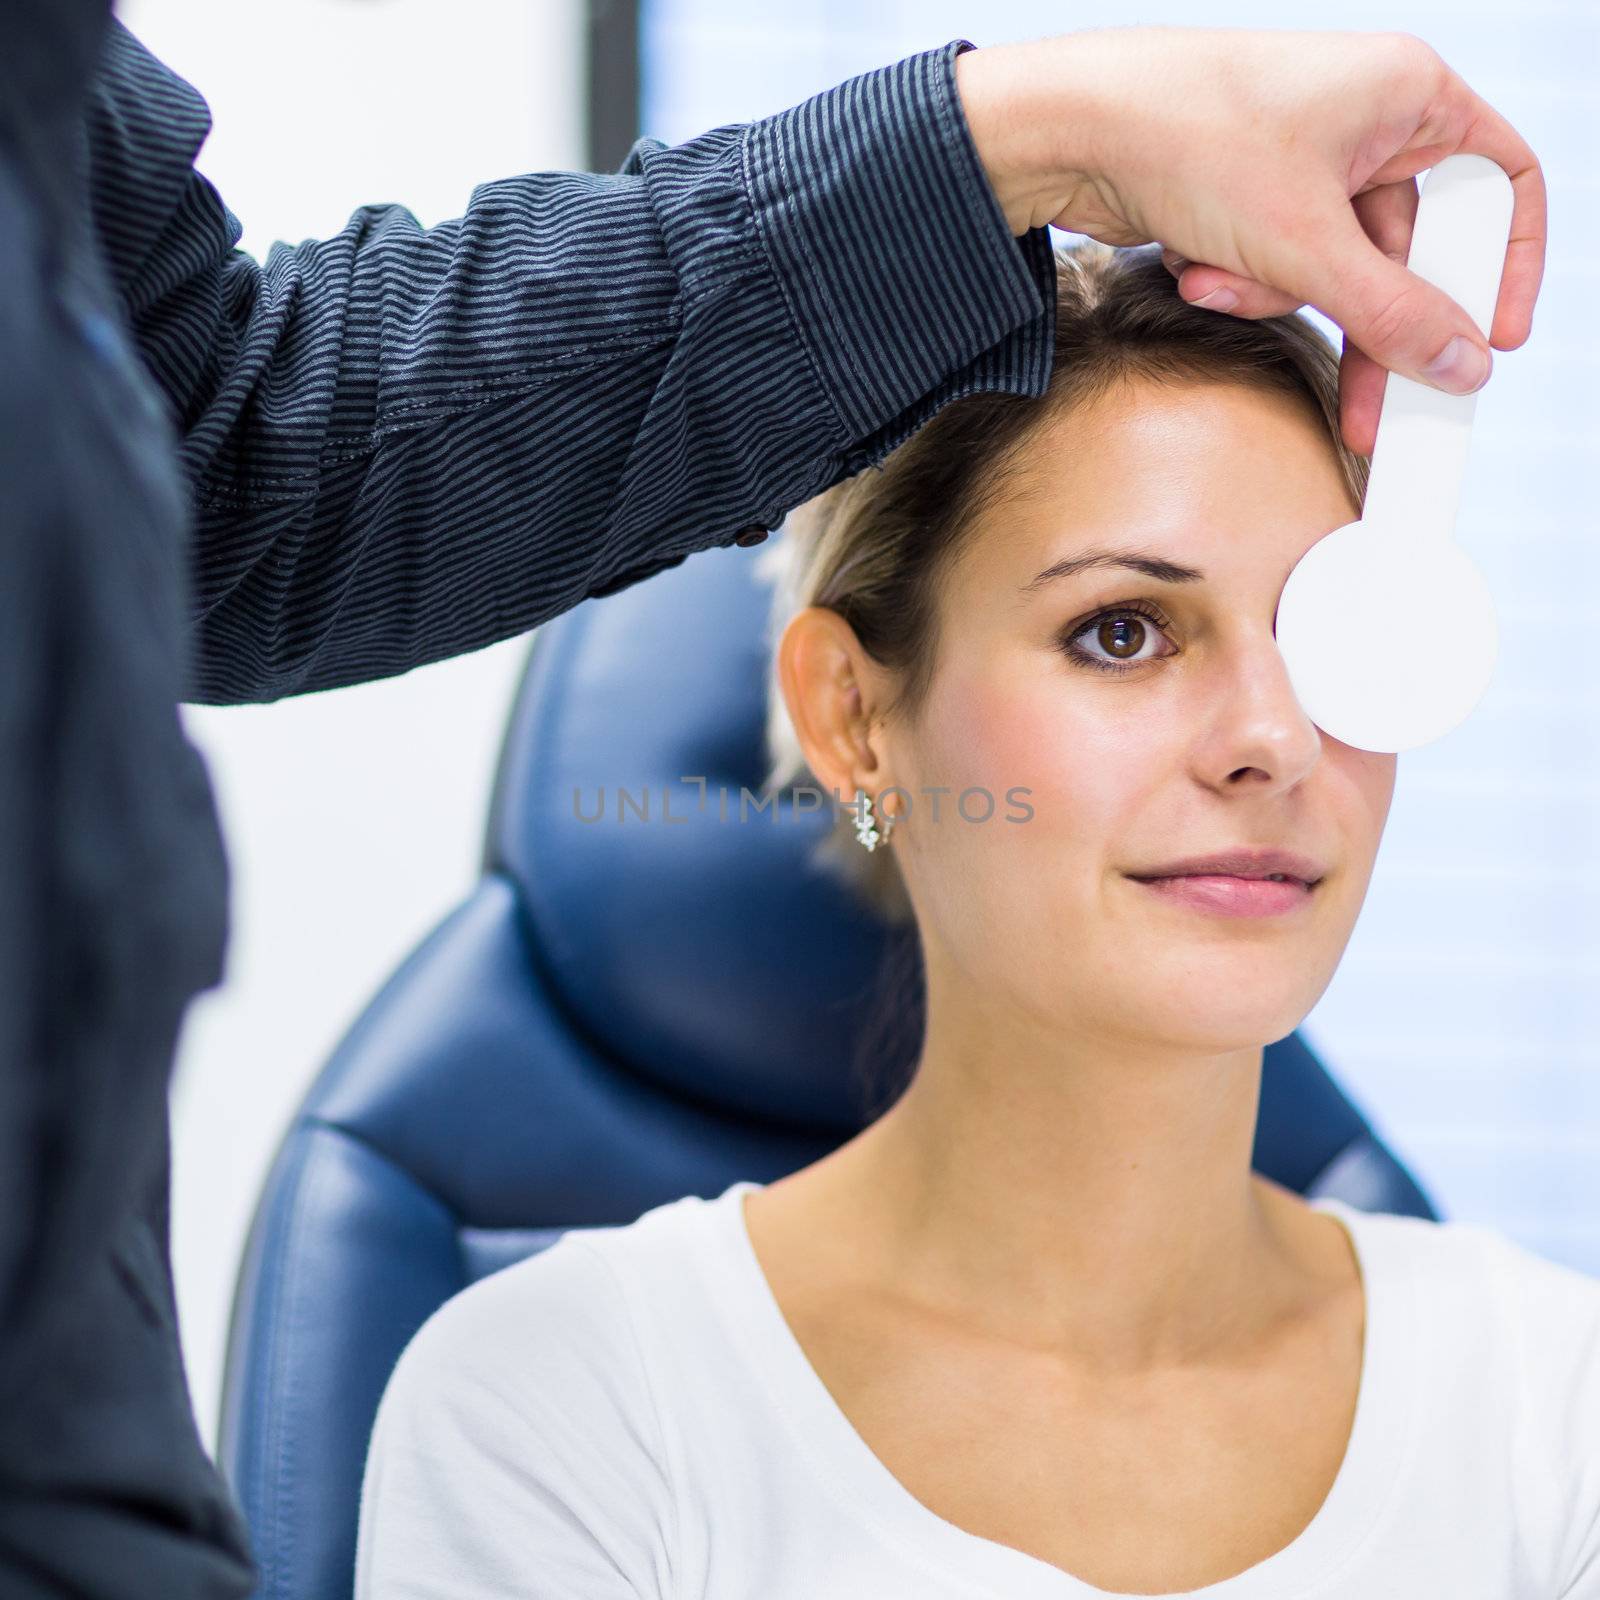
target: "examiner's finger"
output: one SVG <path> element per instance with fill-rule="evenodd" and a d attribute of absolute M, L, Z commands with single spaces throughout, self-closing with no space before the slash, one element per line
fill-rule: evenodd
<path fill-rule="evenodd" d="M 1403 264 L 1408 258 L 1419 201 L 1418 185 L 1414 176 L 1396 181 L 1379 184 L 1353 197 L 1351 204 L 1365 232 L 1375 245 L 1387 255 Z"/>
<path fill-rule="evenodd" d="M 1162 261 L 1178 281 L 1180 295 L 1191 304 L 1199 304 L 1218 290 L 1230 291 L 1235 297 L 1233 304 L 1202 305 L 1204 309 L 1213 309 L 1249 319 L 1280 315 L 1297 310 L 1303 303 L 1292 296 L 1264 285 L 1252 279 L 1203 263 L 1193 263 L 1172 251 L 1163 249 Z"/>
<path fill-rule="evenodd" d="M 1341 434 L 1348 448 L 1358 454 L 1371 456 L 1389 370 L 1366 354 L 1345 335 L 1339 379 Z M 1420 193 L 1414 176 L 1392 182 L 1382 183 L 1351 198 L 1351 204 L 1366 234 L 1385 255 L 1403 264 L 1408 258 Z"/>
<path fill-rule="evenodd" d="M 1340 371 L 1341 433 L 1348 447 L 1360 455 L 1372 454 L 1389 370 L 1360 349 L 1346 336 Z M 1352 198 L 1351 204 L 1366 235 L 1388 258 L 1404 264 L 1409 254 L 1420 197 L 1417 178 L 1410 176 L 1391 182 L 1382 182 Z M 1521 280 L 1529 305 L 1537 293 L 1543 260 L 1543 182 L 1535 160 L 1531 171 L 1524 174 L 1522 189 L 1532 189 L 1539 219 L 1536 238 L 1516 240 L 1516 208 L 1497 306 L 1488 341 L 1499 348 L 1514 348 L 1527 334 L 1509 341 L 1494 332 L 1517 314 L 1507 306 L 1519 304 L 1519 287 L 1512 276 L 1533 269 L 1531 292 Z M 1504 167 L 1520 139 L 1505 125 L 1511 144 L 1498 144 L 1498 154 L 1482 149 Z M 1513 175 L 1513 189 L 1521 206 L 1521 192 Z M 1476 98 L 1458 79 L 1458 91 Z M 1464 141 L 1460 148 L 1472 149 L 1471 141 Z"/>
<path fill-rule="evenodd" d="M 1359 455 L 1370 456 L 1374 448 L 1388 370 L 1363 352 L 1346 335 L 1341 357 L 1338 388 L 1339 392 L 1341 435 L 1348 448 Z"/>
<path fill-rule="evenodd" d="M 1546 251 L 1548 200 L 1542 169 L 1530 146 L 1501 114 L 1452 73 L 1452 89 L 1468 101 L 1471 121 L 1458 149 L 1494 159 L 1510 177 L 1515 195 L 1510 235 L 1495 311 L 1487 337 L 1494 347 L 1507 350 L 1519 347 L 1530 335 L 1533 310 L 1542 281 Z"/>

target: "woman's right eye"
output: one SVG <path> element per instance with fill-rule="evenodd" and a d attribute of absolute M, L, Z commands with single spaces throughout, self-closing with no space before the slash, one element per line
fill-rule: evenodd
<path fill-rule="evenodd" d="M 1155 608 L 1136 603 L 1124 603 L 1102 609 L 1083 622 L 1071 625 L 1061 636 L 1061 649 L 1074 663 L 1100 670 L 1118 673 L 1130 671 L 1160 657 L 1128 658 L 1119 652 L 1137 653 L 1151 635 L 1170 626 Z M 1095 643 L 1112 654 L 1110 659 L 1091 654 L 1076 642 L 1093 629 L 1095 634 Z"/>

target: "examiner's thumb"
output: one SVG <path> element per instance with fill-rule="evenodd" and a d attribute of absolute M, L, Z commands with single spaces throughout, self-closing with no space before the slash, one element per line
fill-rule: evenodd
<path fill-rule="evenodd" d="M 1347 227 L 1341 224 L 1306 270 L 1313 281 L 1302 298 L 1336 321 L 1352 344 L 1386 368 L 1452 394 L 1472 393 L 1486 382 L 1493 365 L 1487 343 L 1464 309 L 1454 299 L 1383 252 L 1369 238 L 1348 205 L 1343 210 Z"/>

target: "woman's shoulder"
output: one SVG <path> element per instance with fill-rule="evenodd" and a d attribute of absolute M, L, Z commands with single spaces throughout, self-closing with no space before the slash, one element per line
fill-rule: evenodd
<path fill-rule="evenodd" d="M 650 1285 L 634 1282 L 635 1265 L 651 1254 L 669 1253 L 677 1230 L 648 1212 L 630 1225 L 570 1228 L 535 1254 L 492 1272 L 454 1295 L 429 1315 L 405 1345 L 384 1387 L 373 1431 L 368 1476 L 392 1479 L 411 1463 L 450 1459 L 468 1477 L 509 1470 L 520 1482 L 544 1476 L 547 1495 L 559 1480 L 581 1484 L 584 1470 L 635 1476 L 632 1493 L 659 1503 L 668 1477 L 654 1360 L 645 1315 Z"/>
<path fill-rule="evenodd" d="M 1529 1318 L 1548 1321 L 1567 1330 L 1600 1320 L 1600 1277 L 1546 1256 L 1491 1224 L 1459 1219 L 1436 1220 L 1382 1212 L 1361 1213 L 1365 1225 L 1380 1240 L 1404 1254 L 1425 1275 L 1475 1277 Z"/>
<path fill-rule="evenodd" d="M 480 1279 L 445 1301 L 420 1327 L 405 1350 L 402 1362 L 449 1372 L 466 1366 L 480 1371 L 502 1363 L 528 1372 L 530 1362 L 594 1365 L 609 1358 L 634 1354 L 641 1332 L 637 1310 L 641 1276 L 676 1265 L 673 1259 L 689 1242 L 691 1216 L 682 1200 L 650 1209 L 628 1224 L 571 1227 L 539 1251 Z"/>
<path fill-rule="evenodd" d="M 1484 1228 L 1498 1297 L 1520 1374 L 1530 1420 L 1559 1453 L 1575 1455 L 1600 1470 L 1600 1278 L 1545 1256 L 1503 1234 Z"/>
<path fill-rule="evenodd" d="M 625 1304 L 612 1251 L 596 1248 L 584 1229 L 567 1230 L 539 1251 L 478 1279 L 443 1302 L 424 1322 L 406 1347 L 405 1360 L 452 1366 L 463 1355 L 481 1361 L 512 1344 L 526 1355 L 530 1342 L 556 1344 L 581 1327 L 587 1337 L 616 1330 Z"/>
<path fill-rule="evenodd" d="M 1435 1220 L 1384 1213 L 1365 1213 L 1358 1225 L 1364 1228 L 1370 1248 L 1384 1249 L 1395 1273 L 1409 1277 L 1426 1301 L 1428 1311 L 1445 1319 L 1434 1335 L 1445 1339 L 1452 1327 L 1462 1332 L 1493 1332 L 1525 1425 L 1569 1459 L 1577 1457 L 1600 1464 L 1600 1277 L 1546 1256 L 1492 1225 L 1462 1220 Z"/>
<path fill-rule="evenodd" d="M 1457 1283 L 1490 1295 L 1516 1312 L 1522 1322 L 1543 1324 L 1551 1333 L 1570 1338 L 1600 1324 L 1600 1278 L 1544 1255 L 1491 1224 L 1459 1219 L 1433 1219 L 1383 1212 L 1354 1211 L 1370 1247 L 1383 1250 L 1396 1267 L 1426 1282 Z"/>
<path fill-rule="evenodd" d="M 357 1596 L 460 1594 L 462 1581 L 476 1576 L 486 1593 L 521 1593 L 536 1570 L 550 1577 L 550 1592 L 617 1600 L 659 1592 L 659 1575 L 673 1566 L 674 1479 L 647 1352 L 640 1340 L 625 1268 L 633 1225 L 567 1231 L 539 1252 L 481 1279 L 442 1304 L 410 1338 L 386 1384 L 374 1423 L 363 1480 Z"/>

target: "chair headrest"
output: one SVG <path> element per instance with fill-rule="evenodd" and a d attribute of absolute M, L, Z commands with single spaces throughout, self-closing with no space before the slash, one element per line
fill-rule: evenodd
<path fill-rule="evenodd" d="M 837 807 L 782 795 L 761 810 L 771 591 L 748 548 L 709 549 L 643 583 L 580 605 L 540 628 L 503 749 L 490 819 L 486 864 L 518 885 L 534 953 L 580 1027 L 621 1064 L 662 1085 L 741 1114 L 852 1131 L 862 1124 L 851 1050 L 875 1007 L 878 975 L 899 935 L 831 874 L 808 861 Z"/>

